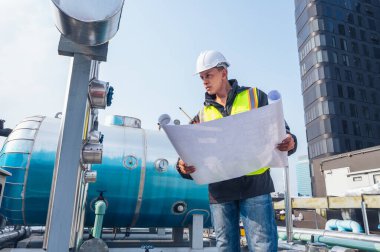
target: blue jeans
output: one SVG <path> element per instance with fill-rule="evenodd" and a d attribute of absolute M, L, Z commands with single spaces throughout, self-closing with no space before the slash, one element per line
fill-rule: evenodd
<path fill-rule="evenodd" d="M 238 200 L 224 203 L 210 205 L 213 224 L 216 235 L 217 246 L 220 252 L 240 252 L 240 236 L 239 219 L 241 216 L 244 225 L 248 246 L 250 252 L 276 252 L 278 245 L 277 227 L 275 222 L 272 201 L 270 194 L 266 194 L 242 200 Z"/>

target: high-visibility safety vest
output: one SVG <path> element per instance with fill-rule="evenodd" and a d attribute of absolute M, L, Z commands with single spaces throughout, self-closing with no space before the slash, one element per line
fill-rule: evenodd
<path fill-rule="evenodd" d="M 246 112 L 252 109 L 258 108 L 258 99 L 257 88 L 249 88 L 237 94 L 233 103 L 231 111 L 231 115 L 237 114 L 239 113 Z M 218 109 L 211 105 L 204 107 L 200 112 L 199 116 L 200 122 L 205 122 L 219 119 L 223 118 L 223 116 Z M 268 167 L 263 167 L 255 171 L 247 174 L 247 176 L 263 174 L 265 172 L 270 168 Z"/>

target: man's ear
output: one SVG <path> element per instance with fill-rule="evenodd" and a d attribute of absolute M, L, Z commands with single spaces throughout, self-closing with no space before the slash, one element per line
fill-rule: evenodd
<path fill-rule="evenodd" d="M 223 78 L 227 78 L 228 72 L 229 71 L 225 68 L 223 68 L 222 73 L 223 75 L 222 76 Z"/>

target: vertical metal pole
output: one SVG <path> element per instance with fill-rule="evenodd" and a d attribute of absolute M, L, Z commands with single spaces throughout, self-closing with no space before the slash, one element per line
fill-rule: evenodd
<path fill-rule="evenodd" d="M 77 217 L 78 219 L 75 224 L 75 235 L 71 237 L 74 238 L 75 245 L 78 249 L 81 244 L 83 240 L 83 235 L 85 216 L 85 212 L 86 202 L 87 198 L 88 184 L 84 182 L 84 173 L 82 170 L 80 178 L 80 185 L 78 188 L 79 192 L 79 197 L 77 203 Z M 94 78 L 98 78 L 100 61 L 92 60 L 91 63 L 90 73 L 89 80 L 93 79 Z M 89 117 L 89 124 L 93 122 L 93 108 L 92 110 Z M 83 165 L 88 169 L 86 170 L 91 170 L 91 165 Z M 85 130 L 85 132 L 90 131 L 93 126 L 94 125 L 90 125 L 89 127 L 90 128 Z M 83 136 L 86 137 L 88 136 Z"/>
<path fill-rule="evenodd" d="M 184 228 L 182 227 L 174 227 L 172 230 L 172 238 L 174 243 L 181 243 L 183 242 Z"/>
<path fill-rule="evenodd" d="M 361 208 L 363 219 L 364 226 L 365 232 L 368 236 L 370 233 L 369 228 L 368 219 L 366 211 L 366 204 L 364 200 L 362 200 L 361 203 Z"/>
<path fill-rule="evenodd" d="M 191 241 L 192 249 L 203 249 L 203 215 L 199 214 L 193 214 L 193 220 L 191 232 Z"/>
<path fill-rule="evenodd" d="M 293 241 L 292 234 L 293 236 L 293 226 L 292 213 L 291 198 L 290 194 L 289 177 L 289 166 L 286 166 L 284 169 L 285 190 L 285 216 L 286 226 L 287 242 L 289 243 Z"/>
<path fill-rule="evenodd" d="M 88 88 L 91 63 L 91 59 L 81 54 L 74 54 L 72 61 L 71 75 L 68 83 L 66 101 L 62 121 L 53 177 L 46 228 L 44 242 L 44 247 L 49 252 L 68 252 L 70 248 L 70 236 L 72 233 L 75 204 L 78 181 L 80 175 L 79 166 L 85 116 L 88 92 Z"/>

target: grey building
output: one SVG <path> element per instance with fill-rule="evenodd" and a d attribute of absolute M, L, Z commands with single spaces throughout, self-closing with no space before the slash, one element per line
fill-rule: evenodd
<path fill-rule="evenodd" d="M 311 161 L 321 158 L 380 145 L 380 5 L 380 0 L 295 0 L 295 15 L 303 98 L 309 157 Z M 312 174 L 318 170 L 313 169 Z"/>

